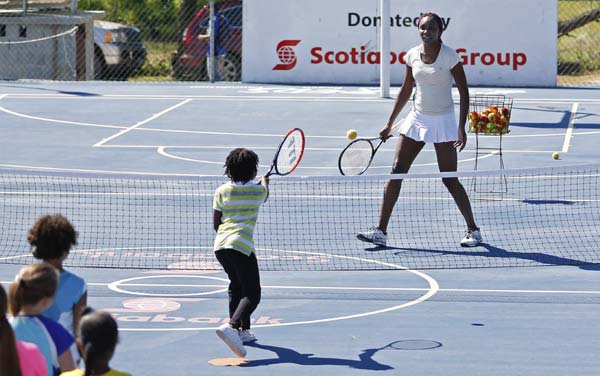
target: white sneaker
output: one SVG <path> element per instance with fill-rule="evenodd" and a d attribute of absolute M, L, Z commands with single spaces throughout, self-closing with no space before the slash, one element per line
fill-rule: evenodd
<path fill-rule="evenodd" d="M 237 356 L 242 357 L 246 356 L 246 351 L 240 338 L 239 330 L 235 329 L 228 324 L 222 324 L 216 331 L 216 333 L 228 346 Z"/>
<path fill-rule="evenodd" d="M 252 342 L 257 340 L 257 339 L 255 335 L 252 331 L 248 330 L 242 330 L 240 333 L 240 338 L 243 343 L 247 343 Z"/>
<path fill-rule="evenodd" d="M 467 230 L 464 237 L 461 241 L 461 246 L 466 247 L 474 247 L 478 245 L 483 241 L 481 233 L 479 229 L 474 229 L 476 230 Z"/>
<path fill-rule="evenodd" d="M 373 227 L 368 229 L 368 230 L 364 232 L 360 232 L 356 235 L 357 239 L 362 241 L 372 243 L 381 246 L 386 246 L 387 240 L 387 235 L 383 233 L 383 231 L 375 227 Z"/>

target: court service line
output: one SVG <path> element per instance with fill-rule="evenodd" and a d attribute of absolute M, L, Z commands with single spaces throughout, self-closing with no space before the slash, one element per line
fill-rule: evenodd
<path fill-rule="evenodd" d="M 576 119 L 577 110 L 578 110 L 579 103 L 576 102 L 572 104 L 571 113 L 567 130 L 565 134 L 564 142 L 563 144 L 562 151 L 563 153 L 567 153 L 569 149 L 570 143 L 572 136 L 574 127 L 574 123 Z"/>
<path fill-rule="evenodd" d="M 39 117 L 33 116 L 15 112 L 4 107 L 0 107 L 0 111 L 4 112 L 11 115 L 28 119 L 41 121 L 54 123 L 58 123 L 70 125 L 79 125 L 92 127 L 111 128 L 121 129 L 126 127 L 121 126 L 109 125 L 92 123 L 78 122 L 71 121 L 65 120 L 61 120 Z"/>
<path fill-rule="evenodd" d="M 172 154 L 165 151 L 165 147 L 158 147 L 157 150 L 158 154 L 168 158 L 190 162 L 207 164 L 222 165 L 223 161 L 212 161 L 183 157 Z M 337 170 L 338 166 L 304 166 L 306 165 L 296 167 L 300 170 L 304 169 L 305 170 Z M 474 161 L 477 159 L 483 159 L 488 158 L 499 153 L 499 151 L 493 151 L 475 158 L 458 159 L 458 163 L 462 163 Z M 433 166 L 437 166 L 438 162 L 432 162 L 430 163 L 423 163 L 413 164 L 414 167 Z M 390 168 L 390 165 L 381 166 L 375 165 L 369 168 L 372 169 Z M 332 148 L 327 151 L 339 152 L 339 148 Z M 271 165 L 262 165 L 258 167 L 268 168 Z M 231 147 L 232 150 L 235 147 Z M 258 149 L 257 147 L 252 149 Z M 311 148 L 306 150 L 312 150 Z"/>
<path fill-rule="evenodd" d="M 143 171 L 129 171 L 90 169 L 67 168 L 55 167 L 49 167 L 28 165 L 0 164 L 0 167 L 9 168 L 39 171 L 67 172 L 84 173 L 120 174 L 150 176 L 172 176 L 176 177 L 181 176 L 197 177 L 201 176 L 206 177 L 223 177 L 223 174 L 214 174 L 216 175 L 204 174 L 201 175 L 197 174 L 175 173 L 145 172 Z"/>
<path fill-rule="evenodd" d="M 320 290 L 343 291 L 387 291 L 392 292 L 429 291 L 429 288 L 390 287 L 364 287 L 342 286 L 300 286 L 290 285 L 286 286 L 278 285 L 263 285 L 262 288 L 289 290 Z M 443 292 L 456 292 L 479 293 L 503 293 L 526 294 L 549 294 L 600 295 L 600 291 L 596 290 L 544 290 L 522 289 L 480 289 L 446 288 L 440 288 L 436 291 Z M 187 288 L 223 288 L 225 285 L 211 284 L 164 284 L 142 283 L 122 283 L 121 286 L 132 287 L 172 288 L 176 288 L 180 287 Z M 98 282 L 98 283 L 91 282 L 87 285 L 101 287 L 108 287 L 111 283 Z M 14 281 L 1 281 L 2 284 L 9 284 Z"/>
<path fill-rule="evenodd" d="M 292 290 L 322 290 L 345 291 L 388 291 L 392 292 L 397 291 L 428 291 L 428 288 L 380 287 L 364 287 L 342 286 L 296 286 L 292 285 L 288 286 L 276 285 L 262 285 L 262 288 Z M 600 291 L 592 290 L 554 290 L 510 289 L 472 289 L 450 288 L 439 288 L 438 291 L 443 292 L 463 292 L 486 293 L 505 293 L 528 294 L 583 294 L 600 295 Z M 122 283 L 121 286 L 134 287 L 143 287 L 168 288 L 179 287 L 202 288 L 223 288 L 225 285 L 209 284 L 163 284 L 141 283 Z M 109 283 L 87 283 L 91 285 L 103 287 L 109 285 Z"/>
<path fill-rule="evenodd" d="M 325 95 L 271 95 L 267 93 L 260 95 L 253 94 L 249 95 L 245 94 L 231 95 L 189 95 L 167 94 L 163 95 L 151 94 L 108 94 L 92 97 L 80 97 L 67 94 L 15 94 L 6 94 L 6 96 L 24 99 L 58 99 L 81 100 L 122 99 L 195 99 L 213 100 L 236 101 L 240 100 L 289 101 L 321 101 L 344 102 L 381 102 L 388 103 L 393 100 L 380 98 L 375 94 L 371 95 L 362 93 L 350 93 L 346 95 L 361 95 L 357 97 L 349 97 Z M 594 98 L 530 98 L 514 97 L 514 103 L 546 104 L 550 103 L 563 104 L 569 104 L 575 101 L 581 103 L 588 103 L 593 104 L 600 103 L 600 99 Z M 453 96 L 454 103 L 459 103 L 459 97 Z"/>
<path fill-rule="evenodd" d="M 223 145 L 165 145 L 143 144 L 115 144 L 102 146 L 108 148 L 147 148 L 156 149 L 160 153 L 172 154 L 166 151 L 166 149 L 191 150 L 232 150 L 240 145 L 221 146 Z M 502 153 L 533 153 L 542 154 L 551 153 L 556 150 L 542 150 L 520 149 L 503 149 Z M 344 145 L 340 146 L 334 147 L 306 147 L 305 150 L 310 151 L 341 152 Z M 275 151 L 274 145 L 266 146 L 256 146 L 248 145 L 254 150 L 268 150 Z M 381 147 L 378 152 L 393 152 L 396 150 L 391 147 Z M 477 153 L 476 149 L 464 149 L 461 154 Z M 434 153 L 436 149 L 430 148 L 425 148 L 420 152 L 427 152 Z M 479 153 L 483 153 L 481 150 Z"/>
<path fill-rule="evenodd" d="M 150 117 L 127 128 L 122 130 L 119 132 L 109 137 L 102 140 L 94 145 L 94 147 L 102 146 L 103 144 L 123 135 L 140 126 L 158 118 L 163 115 L 184 105 L 193 100 L 191 99 L 187 99 L 158 113 Z"/>
<path fill-rule="evenodd" d="M 166 133 L 198 134 L 205 135 L 243 136 L 246 137 L 281 137 L 281 134 L 257 133 L 224 132 L 214 131 L 197 131 L 191 130 L 169 129 L 149 128 L 139 127 L 135 129 L 138 131 Z M 10 110 L 4 107 L 0 106 L 0 111 L 15 116 L 33 120 L 76 126 L 84 126 L 102 128 L 123 129 L 128 128 L 125 126 L 96 123 L 81 122 L 48 118 L 29 115 Z M 563 137 L 564 133 L 550 133 L 542 134 L 505 135 L 502 137 L 509 138 L 551 137 Z M 346 136 L 309 135 L 307 139 L 346 139 Z M 141 146 L 133 145 L 102 145 L 102 147 L 150 147 L 154 148 L 159 147 L 156 145 Z M 600 134 L 600 131 L 584 131 L 573 134 L 577 135 L 591 135 Z M 174 145 L 168 147 L 180 147 Z"/>

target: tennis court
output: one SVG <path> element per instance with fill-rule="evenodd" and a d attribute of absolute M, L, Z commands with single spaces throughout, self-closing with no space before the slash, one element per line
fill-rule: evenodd
<path fill-rule="evenodd" d="M 438 171 L 433 146 L 427 145 L 414 164 L 393 216 L 389 248 L 371 247 L 354 239 L 355 231 L 374 224 L 385 179 L 374 175 L 390 171 L 394 141 L 383 144 L 365 178 L 341 178 L 337 166 L 338 155 L 348 142 L 345 131 L 355 128 L 360 136 L 375 136 L 389 115 L 394 100 L 378 98 L 377 88 L 215 84 L 18 83 L 0 83 L 0 120 L 3 215 L 0 280 L 8 284 L 24 262 L 30 262 L 25 232 L 40 212 L 64 212 L 80 232 L 80 246 L 68 257 L 73 271 L 87 279 L 90 305 L 113 312 L 121 328 L 121 342 L 113 361 L 114 367 L 140 375 L 195 374 L 275 374 L 306 375 L 321 371 L 342 375 L 381 372 L 387 374 L 594 375 L 600 365 L 595 351 L 600 345 L 597 313 L 600 302 L 600 230 L 598 184 L 600 102 L 594 89 L 525 89 L 471 88 L 471 94 L 500 94 L 514 99 L 510 134 L 503 136 L 502 155 L 506 173 L 482 172 L 499 169 L 498 136 L 479 136 L 480 153 L 476 153 L 474 134 L 459 158 L 459 170 L 472 198 L 475 215 L 483 231 L 485 245 L 468 250 L 457 246 L 465 226 L 441 182 L 427 174 Z M 212 239 L 210 208 L 213 190 L 223 178 L 223 160 L 230 149 L 243 145 L 258 152 L 262 171 L 267 171 L 278 142 L 289 128 L 302 128 L 307 138 L 304 159 L 292 176 L 273 179 L 270 200 L 261 211 L 256 238 L 262 270 L 263 299 L 253 317 L 258 341 L 248 347 L 247 363 L 239 367 L 217 367 L 207 362 L 234 356 L 213 332 L 227 316 L 226 275 L 217 270 L 210 247 Z M 473 174 L 477 154 L 478 174 Z"/>

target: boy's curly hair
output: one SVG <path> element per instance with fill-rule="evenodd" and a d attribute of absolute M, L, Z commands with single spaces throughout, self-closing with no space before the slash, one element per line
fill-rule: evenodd
<path fill-rule="evenodd" d="M 225 167 L 225 174 L 233 181 L 245 183 L 255 178 L 256 176 L 259 160 L 257 154 L 251 150 L 243 148 L 236 148 L 230 152 L 226 159 L 224 167 Z"/>
<path fill-rule="evenodd" d="M 72 225 L 67 218 L 61 215 L 46 215 L 41 217 L 37 220 L 29 231 L 27 239 L 32 248 L 32 253 L 35 258 L 44 260 L 51 259 L 56 259 L 62 257 L 65 252 L 69 252 L 72 246 L 77 245 L 77 233 Z"/>

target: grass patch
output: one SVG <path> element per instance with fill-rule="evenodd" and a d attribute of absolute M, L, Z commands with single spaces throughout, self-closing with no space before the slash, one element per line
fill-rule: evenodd
<path fill-rule="evenodd" d="M 584 85 L 588 84 L 599 85 L 600 67 L 600 22 L 595 21 L 587 24 L 558 39 L 558 64 L 559 68 L 558 85 Z M 579 1 L 559 0 L 558 5 L 558 15 L 559 21 L 565 21 L 571 19 L 591 10 L 600 7 L 600 0 L 581 0 Z"/>
<path fill-rule="evenodd" d="M 144 44 L 147 51 L 147 56 L 146 61 L 134 77 L 130 77 L 130 81 L 174 81 L 172 74 L 172 65 L 171 60 L 173 52 L 175 52 L 177 48 L 177 42 L 163 42 L 145 41 Z"/>

